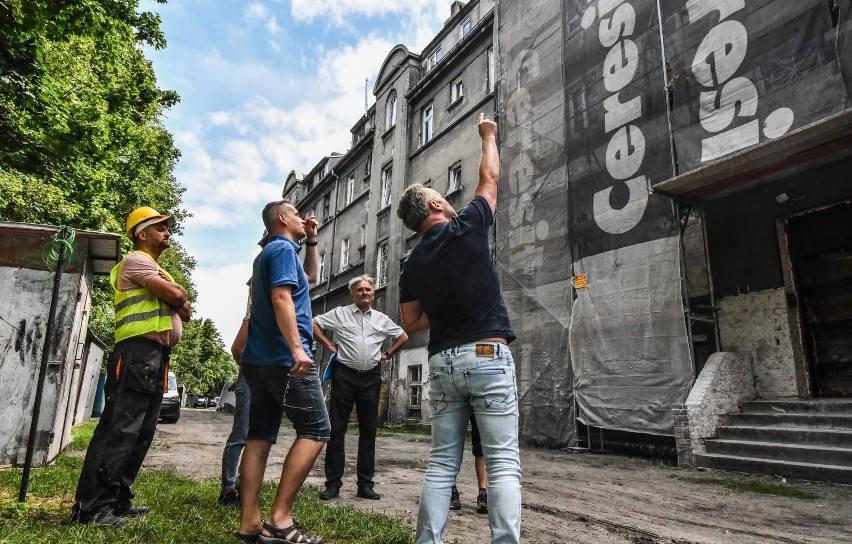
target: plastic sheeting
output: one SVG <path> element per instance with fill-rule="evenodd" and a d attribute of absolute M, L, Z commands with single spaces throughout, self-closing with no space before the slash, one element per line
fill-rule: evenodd
<path fill-rule="evenodd" d="M 589 426 L 672 436 L 671 404 L 683 403 L 694 380 L 684 308 L 677 210 L 671 201 L 650 189 L 661 182 L 846 109 L 852 52 L 849 17 L 852 0 L 565 0 L 502 0 L 497 3 L 498 102 L 503 178 L 499 199 L 496 244 L 501 283 L 518 336 L 515 351 L 521 395 L 521 436 L 528 442 L 557 446 L 576 440 L 575 417 Z M 572 279 L 584 273 L 585 287 L 572 288 Z"/>
<path fill-rule="evenodd" d="M 673 169 L 661 45 L 656 2 L 649 0 L 602 1 L 585 4 L 570 3 L 566 11 L 565 57 L 568 159 L 569 163 L 570 231 L 574 249 L 574 274 L 585 274 L 586 287 L 577 288 L 568 340 L 574 369 L 574 388 L 581 421 L 587 425 L 627 431 L 673 435 L 671 405 L 685 400 L 693 380 L 682 301 L 679 246 L 671 202 L 648 191 L 651 184 L 671 176 Z"/>
<path fill-rule="evenodd" d="M 824 0 L 708 0 L 702 1 L 660 0 L 666 55 L 672 70 L 673 108 L 672 119 L 674 140 L 680 172 L 686 172 L 714 160 L 786 133 L 845 109 L 847 93 L 838 58 L 829 3 Z"/>
<path fill-rule="evenodd" d="M 567 285 L 571 262 L 566 214 L 567 202 L 561 59 L 561 17 L 559 3 L 543 1 L 527 2 L 500 2 L 497 15 L 499 124 L 502 173 L 497 216 L 496 256 L 502 289 L 518 339 L 511 346 L 515 361 L 520 399 L 520 434 L 525 443 L 554 447 L 573 445 L 577 439 L 571 368 L 567 346 L 572 295 Z"/>

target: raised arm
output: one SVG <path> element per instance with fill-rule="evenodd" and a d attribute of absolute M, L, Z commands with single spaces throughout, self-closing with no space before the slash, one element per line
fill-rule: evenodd
<path fill-rule="evenodd" d="M 475 191 L 476 195 L 485 198 L 491 208 L 492 213 L 496 211 L 497 191 L 500 166 L 496 140 L 497 130 L 497 123 L 485 118 L 483 113 L 479 114 L 478 130 L 482 141 L 482 153 L 479 171 L 479 181 Z"/>
<path fill-rule="evenodd" d="M 318 224 L 315 216 L 309 216 L 304 221 L 306 233 L 305 244 L 306 251 L 303 266 L 306 275 L 310 283 L 315 283 L 317 280 L 319 266 L 318 249 L 316 244 L 318 232 Z"/>

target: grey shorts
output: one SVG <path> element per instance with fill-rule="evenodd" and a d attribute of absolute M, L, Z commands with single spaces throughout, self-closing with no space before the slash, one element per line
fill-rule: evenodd
<path fill-rule="evenodd" d="M 316 364 L 312 365 L 307 375 L 300 379 L 296 379 L 291 376 L 289 367 L 242 364 L 242 370 L 250 391 L 249 422 L 247 438 L 276 442 L 282 418 L 285 414 L 292 423 L 298 438 L 320 441 L 328 441 L 330 437 L 330 424 L 317 370 Z"/>

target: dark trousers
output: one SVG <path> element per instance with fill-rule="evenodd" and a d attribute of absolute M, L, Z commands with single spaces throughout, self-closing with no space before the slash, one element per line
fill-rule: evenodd
<path fill-rule="evenodd" d="M 76 494 L 73 515 L 82 520 L 90 518 L 106 507 L 112 508 L 122 503 L 129 503 L 134 495 L 130 489 L 137 476 L 154 436 L 163 395 L 163 387 L 169 350 L 154 342 L 137 336 L 118 343 L 108 361 L 108 376 L 105 388 L 106 400 L 104 409 L 87 450 Z"/>
<path fill-rule="evenodd" d="M 331 437 L 326 447 L 325 464 L 326 487 L 341 488 L 345 464 L 344 441 L 353 404 L 356 408 L 359 428 L 359 443 L 357 461 L 357 484 L 359 488 L 366 487 L 372 488 L 375 465 L 375 447 L 380 391 L 382 380 L 377 366 L 375 370 L 357 372 L 338 362 L 332 381 L 329 408 L 331 427 Z"/>

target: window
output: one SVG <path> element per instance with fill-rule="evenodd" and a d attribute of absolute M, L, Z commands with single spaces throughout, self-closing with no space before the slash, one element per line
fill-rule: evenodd
<path fill-rule="evenodd" d="M 329 172 L 330 170 L 330 166 L 328 161 L 326 161 L 323 166 L 321 175 L 321 179 L 325 177 Z"/>
<path fill-rule="evenodd" d="M 355 175 L 351 174 L 348 178 L 346 183 L 344 199 L 344 207 L 352 202 L 354 196 L 355 180 Z"/>
<path fill-rule="evenodd" d="M 310 192 L 314 185 L 314 180 L 313 176 L 309 176 L 307 180 L 307 191 Z"/>
<path fill-rule="evenodd" d="M 588 128 L 588 114 L 586 106 L 586 93 L 585 88 L 572 94 L 569 101 L 569 126 L 572 134 L 577 135 L 581 134 L 584 129 Z"/>
<path fill-rule="evenodd" d="M 318 282 L 323 282 L 325 279 L 325 264 L 326 256 L 324 251 L 319 257 L 318 278 Z"/>
<path fill-rule="evenodd" d="M 323 213 L 322 220 L 324 221 L 328 220 L 331 214 L 330 209 L 331 193 L 329 192 L 324 196 L 323 201 Z"/>
<path fill-rule="evenodd" d="M 367 235 L 367 227 L 366 222 L 360 226 L 359 239 L 359 247 L 363 247 L 366 245 Z"/>
<path fill-rule="evenodd" d="M 409 397 L 409 408 L 419 410 L 421 406 L 422 394 L 422 365 L 413 365 L 408 367 Z"/>
<path fill-rule="evenodd" d="M 396 111 L 397 95 L 396 91 L 391 91 L 386 104 L 386 130 L 387 130 L 395 126 L 396 122 Z"/>
<path fill-rule="evenodd" d="M 366 159 L 365 164 L 365 176 L 369 176 L 371 174 L 372 154 L 369 154 Z"/>
<path fill-rule="evenodd" d="M 461 165 L 460 163 L 453 166 L 449 169 L 448 176 L 448 194 L 455 192 L 457 190 L 461 189 Z"/>
<path fill-rule="evenodd" d="M 460 26 L 460 38 L 464 38 L 470 31 L 472 27 L 471 18 L 467 18 Z"/>
<path fill-rule="evenodd" d="M 486 54 L 486 72 L 487 92 L 492 92 L 495 85 L 494 61 L 493 48 L 488 48 Z"/>
<path fill-rule="evenodd" d="M 386 287 L 387 283 L 388 277 L 387 271 L 388 257 L 388 246 L 386 242 L 378 247 L 377 257 L 376 278 L 376 288 Z"/>
<path fill-rule="evenodd" d="M 442 56 L 441 48 L 439 46 L 432 54 L 428 56 L 424 67 L 427 72 L 433 68 L 434 68 L 437 63 L 441 60 Z"/>
<path fill-rule="evenodd" d="M 339 271 L 345 270 L 348 266 L 349 262 L 349 240 L 344 238 L 341 242 L 340 261 Z"/>
<path fill-rule="evenodd" d="M 392 179 L 393 175 L 392 168 L 389 167 L 382 171 L 381 188 L 381 192 L 380 209 L 383 209 L 391 204 Z"/>
<path fill-rule="evenodd" d="M 421 146 L 431 141 L 433 134 L 433 106 L 430 104 L 423 109 L 421 115 L 420 142 Z"/>
<path fill-rule="evenodd" d="M 464 86 L 462 80 L 458 80 L 451 84 L 451 102 L 454 102 L 460 99 L 464 96 Z"/>

